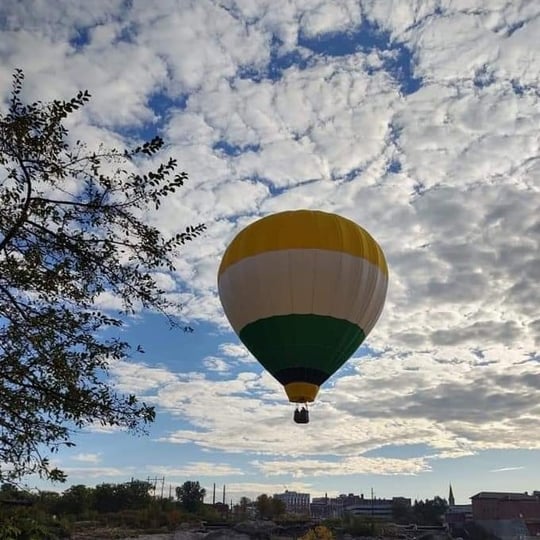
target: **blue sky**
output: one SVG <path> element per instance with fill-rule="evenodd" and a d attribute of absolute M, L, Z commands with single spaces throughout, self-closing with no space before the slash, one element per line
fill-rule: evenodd
<path fill-rule="evenodd" d="M 147 352 L 111 366 L 111 381 L 122 391 L 133 392 L 155 405 L 159 415 L 147 438 L 91 427 L 76 437 L 77 447 L 53 457 L 69 473 L 69 483 L 95 484 L 165 476 L 166 487 L 197 478 L 206 487 L 227 485 L 228 499 L 296 489 L 317 495 L 349 492 L 418 498 L 447 495 L 449 481 L 459 503 L 481 490 L 539 490 L 540 423 L 539 307 L 540 168 L 538 127 L 540 119 L 540 7 L 537 2 L 357 0 L 253 0 L 129 2 L 108 0 L 42 2 L 5 0 L 0 7 L 0 96 L 6 99 L 14 67 L 25 69 L 28 99 L 69 97 L 80 89 L 89 89 L 93 99 L 71 124 L 73 138 L 122 146 L 160 133 L 167 142 L 166 156 L 175 156 L 190 178 L 184 189 L 148 218 L 167 236 L 203 220 L 209 228 L 204 238 L 186 247 L 177 260 L 175 273 L 156 276 L 171 297 L 185 306 L 179 314 L 196 328 L 192 335 L 169 329 L 164 318 L 144 312 L 127 321 L 121 335 Z M 299 207 L 339 212 L 366 227 L 384 248 L 391 272 L 386 309 L 364 346 L 323 388 L 308 426 L 295 426 L 283 390 L 255 361 L 232 334 L 217 298 L 216 273 L 224 248 L 241 227 L 268 213 Z M 116 299 L 104 296 L 99 305 L 114 310 Z M 30 477 L 29 485 L 48 486 Z"/>

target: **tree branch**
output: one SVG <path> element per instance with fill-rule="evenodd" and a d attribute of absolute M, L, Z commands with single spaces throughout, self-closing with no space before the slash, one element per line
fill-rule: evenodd
<path fill-rule="evenodd" d="M 32 187 L 31 179 L 23 161 L 17 155 L 17 158 L 24 175 L 26 183 L 26 197 L 21 213 L 11 228 L 6 234 L 0 243 L 0 251 L 4 249 L 17 233 L 20 228 L 28 217 L 28 212 L 31 203 Z"/>

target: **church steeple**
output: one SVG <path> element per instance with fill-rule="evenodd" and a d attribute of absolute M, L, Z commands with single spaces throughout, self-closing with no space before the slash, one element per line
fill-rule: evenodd
<path fill-rule="evenodd" d="M 455 501 L 453 492 L 451 484 L 449 484 L 449 492 L 448 503 L 450 507 L 455 506 Z"/>

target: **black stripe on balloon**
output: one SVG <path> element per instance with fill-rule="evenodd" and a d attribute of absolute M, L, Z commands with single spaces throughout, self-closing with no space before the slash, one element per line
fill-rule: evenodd
<path fill-rule="evenodd" d="M 328 374 L 320 370 L 312 368 L 302 367 L 298 367 L 296 368 L 288 368 L 277 371 L 272 375 L 283 385 L 297 382 L 310 383 L 319 386 L 329 378 Z"/>

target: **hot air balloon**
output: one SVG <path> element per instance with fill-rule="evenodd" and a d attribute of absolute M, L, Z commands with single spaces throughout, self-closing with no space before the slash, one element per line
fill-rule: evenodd
<path fill-rule="evenodd" d="M 388 267 L 381 248 L 367 231 L 349 219 L 323 211 L 296 210 L 276 213 L 255 221 L 237 234 L 225 251 L 218 272 L 218 291 L 224 311 L 232 327 L 246 347 L 267 371 L 282 384 L 290 402 L 303 405 L 302 410 L 295 409 L 294 419 L 298 423 L 308 423 L 307 403 L 315 400 L 320 386 L 352 356 L 374 326 L 383 309 L 388 283 Z"/>

